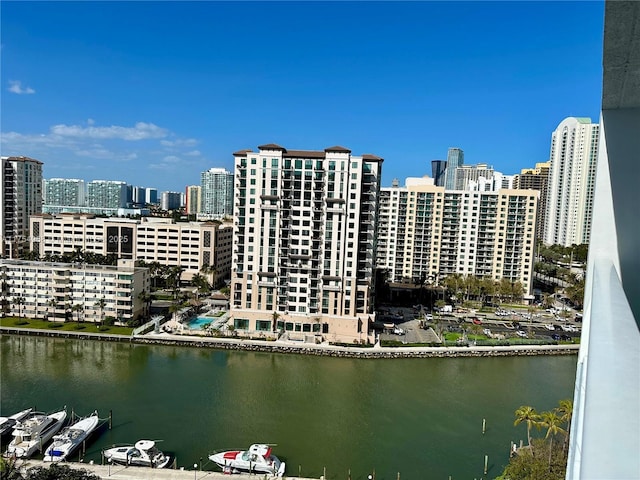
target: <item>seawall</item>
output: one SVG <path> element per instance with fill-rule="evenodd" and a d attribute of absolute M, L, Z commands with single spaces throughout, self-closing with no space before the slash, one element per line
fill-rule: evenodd
<path fill-rule="evenodd" d="M 29 329 L 14 327 L 0 327 L 0 334 L 81 339 L 139 344 L 193 347 L 273 353 L 313 355 L 349 358 L 364 358 L 371 359 L 473 357 L 529 356 L 550 355 L 570 355 L 578 353 L 579 345 L 535 345 L 436 347 L 347 347 L 324 344 L 307 344 L 289 341 L 266 341 L 210 337 L 189 336 L 162 334 L 149 334 L 142 336 L 133 336 L 64 331 L 56 331 L 40 329 Z"/>

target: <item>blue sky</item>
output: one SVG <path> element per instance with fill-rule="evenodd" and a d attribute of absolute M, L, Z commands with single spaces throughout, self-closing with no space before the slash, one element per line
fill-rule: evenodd
<path fill-rule="evenodd" d="M 383 157 L 383 186 L 389 186 L 392 179 L 431 174 L 430 160 L 445 159 L 448 147 L 462 147 L 466 164 L 487 163 L 508 175 L 548 159 L 551 132 L 566 116 L 585 116 L 597 121 L 601 99 L 603 2 L 484 2 L 52 2 L 4 2 L 0 2 L 1 50 L 1 155 L 25 155 L 44 161 L 44 177 L 122 180 L 135 185 L 182 191 L 186 185 L 199 183 L 200 172 L 212 167 L 232 168 L 232 152 L 274 142 L 290 149 L 321 150 L 332 145 L 344 145 L 355 154 L 372 153 Z"/>

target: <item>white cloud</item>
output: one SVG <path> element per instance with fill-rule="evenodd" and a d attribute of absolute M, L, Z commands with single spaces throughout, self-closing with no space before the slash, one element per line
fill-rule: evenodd
<path fill-rule="evenodd" d="M 99 127 L 93 126 L 94 122 L 90 120 L 89 126 L 85 127 L 77 125 L 67 125 L 61 124 L 52 126 L 50 130 L 52 134 L 67 137 L 89 138 L 96 139 L 118 139 L 132 141 L 166 137 L 169 133 L 168 130 L 157 126 L 151 123 L 139 122 L 133 127 L 112 126 L 106 127 Z"/>
<path fill-rule="evenodd" d="M 190 138 L 188 139 L 163 140 L 159 141 L 161 145 L 167 147 L 191 147 L 195 146 L 199 143 L 196 139 Z"/>
<path fill-rule="evenodd" d="M 195 150 L 191 151 L 184 153 L 184 155 L 189 156 L 201 156 L 201 152 L 198 150 Z"/>
<path fill-rule="evenodd" d="M 11 80 L 9 80 L 9 85 L 8 91 L 21 95 L 22 94 L 34 94 L 35 92 L 34 88 L 28 87 L 22 87 L 21 81 Z"/>

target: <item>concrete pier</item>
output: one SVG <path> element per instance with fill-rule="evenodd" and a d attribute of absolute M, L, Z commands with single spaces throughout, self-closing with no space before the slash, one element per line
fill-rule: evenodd
<path fill-rule="evenodd" d="M 158 469 L 117 465 L 103 465 L 87 463 L 69 462 L 62 463 L 73 469 L 84 469 L 106 480 L 229 480 L 233 479 L 244 480 L 274 480 L 278 477 L 261 474 L 236 474 L 230 475 L 219 472 L 193 469 Z M 52 464 L 37 460 L 18 461 L 17 467 L 21 470 L 36 467 L 43 467 L 47 468 Z M 290 476 L 286 475 L 282 478 L 289 480 L 318 480 L 318 479 Z"/>

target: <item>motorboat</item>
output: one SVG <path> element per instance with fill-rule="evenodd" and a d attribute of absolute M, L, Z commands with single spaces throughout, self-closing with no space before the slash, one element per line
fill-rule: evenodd
<path fill-rule="evenodd" d="M 212 454 L 208 458 L 222 468 L 224 473 L 232 473 L 236 471 L 255 473 L 263 473 L 282 477 L 285 469 L 285 463 L 280 461 L 272 452 L 271 446 L 266 444 L 252 444 L 247 451 L 238 450 L 226 451 Z"/>
<path fill-rule="evenodd" d="M 58 434 L 53 436 L 53 443 L 46 449 L 43 460 L 46 462 L 57 462 L 65 460 L 76 448 L 80 446 L 99 425 L 99 418 L 96 410 L 93 414 L 79 420 L 71 425 L 66 427 Z"/>
<path fill-rule="evenodd" d="M 126 465 L 141 466 L 156 468 L 165 468 L 169 463 L 170 457 L 159 450 L 156 446 L 156 442 L 151 440 L 140 440 L 133 445 L 115 446 L 102 452 L 106 460 L 114 463 Z"/>
<path fill-rule="evenodd" d="M 32 413 L 23 420 L 16 424 L 12 433 L 13 437 L 7 448 L 7 455 L 19 458 L 28 458 L 38 450 L 42 451 L 43 447 L 63 426 L 67 416 L 66 407 L 62 410 L 51 414 L 37 413 Z"/>
<path fill-rule="evenodd" d="M 0 417 L 0 436 L 10 433 L 14 428 L 16 424 L 28 416 L 32 412 L 32 408 L 29 408 L 8 417 Z"/>

